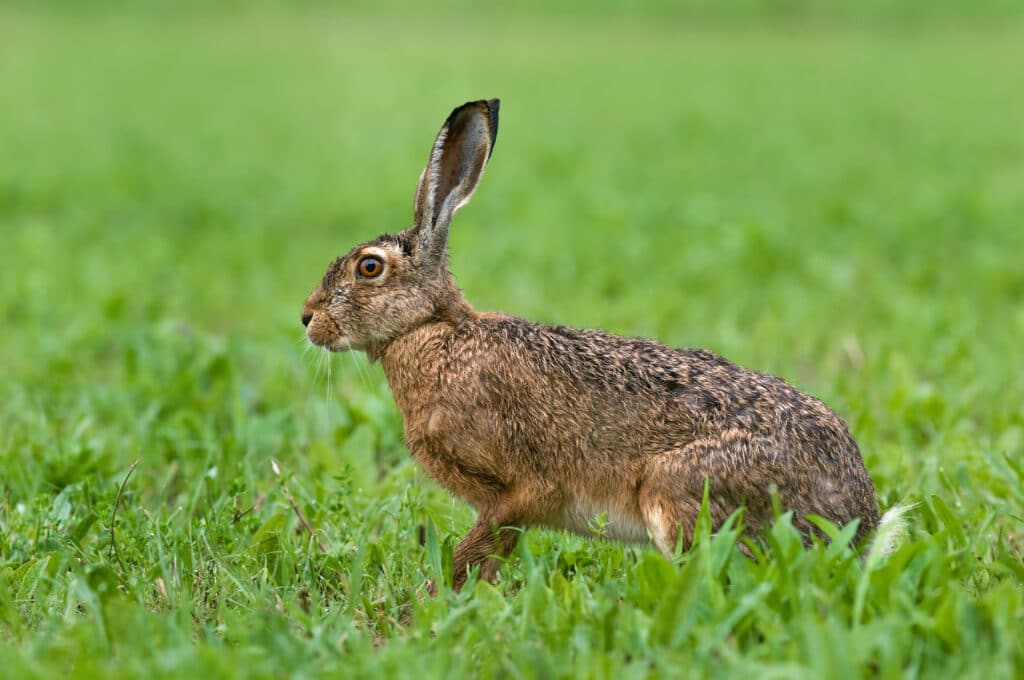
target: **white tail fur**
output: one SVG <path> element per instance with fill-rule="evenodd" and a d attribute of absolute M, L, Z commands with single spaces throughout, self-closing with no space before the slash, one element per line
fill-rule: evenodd
<path fill-rule="evenodd" d="M 885 512 L 881 519 L 864 562 L 870 568 L 887 555 L 891 554 L 906 537 L 908 525 L 907 514 L 916 507 L 916 503 L 905 505 L 895 505 Z"/>

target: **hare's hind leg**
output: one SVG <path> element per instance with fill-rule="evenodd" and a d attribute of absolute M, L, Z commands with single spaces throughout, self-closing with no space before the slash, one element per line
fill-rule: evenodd
<path fill-rule="evenodd" d="M 706 480 L 709 486 L 709 506 L 713 530 L 718 528 L 748 495 L 743 492 L 749 481 L 743 471 L 756 451 L 762 446 L 762 442 L 739 435 L 732 437 L 698 440 L 685 447 L 658 455 L 648 462 L 645 476 L 639 490 L 640 511 L 656 547 L 669 558 L 673 555 L 680 539 L 684 550 L 691 546 L 696 522 L 700 509 Z M 755 528 L 760 524 L 760 508 L 748 508 L 745 518 L 748 529 Z M 757 495 L 753 493 L 755 504 L 759 505 Z"/>

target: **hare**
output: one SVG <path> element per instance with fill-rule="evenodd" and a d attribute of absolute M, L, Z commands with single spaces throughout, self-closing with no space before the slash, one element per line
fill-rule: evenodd
<path fill-rule="evenodd" d="M 402 416 L 408 449 L 431 477 L 479 511 L 476 523 L 454 551 L 454 589 L 462 588 L 472 567 L 491 582 L 526 526 L 559 528 L 586 535 L 598 515 L 604 515 L 606 536 L 625 542 L 652 542 L 668 556 L 680 541 L 688 547 L 707 481 L 712 522 L 716 526 L 741 505 L 747 530 L 754 534 L 773 518 L 772 493 L 807 537 L 814 527 L 803 517 L 811 512 L 840 525 L 859 519 L 856 541 L 880 524 L 875 492 L 858 448 L 843 420 L 823 403 L 775 377 L 744 369 L 707 350 L 674 349 L 647 339 L 620 337 L 604 332 L 538 324 L 500 313 L 476 312 L 464 298 L 449 272 L 446 252 L 450 221 L 475 191 L 494 147 L 498 128 L 499 99 L 469 102 L 452 111 L 438 134 L 415 191 L 413 227 L 358 245 L 333 262 L 303 306 L 301 317 L 310 341 L 331 351 L 361 350 L 380 363 Z"/>

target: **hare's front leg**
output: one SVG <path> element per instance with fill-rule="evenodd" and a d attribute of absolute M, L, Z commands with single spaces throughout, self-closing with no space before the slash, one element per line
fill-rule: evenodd
<path fill-rule="evenodd" d="M 479 577 L 489 582 L 494 582 L 503 559 L 513 552 L 522 530 L 512 524 L 512 518 L 499 513 L 482 513 L 471 530 L 455 549 L 453 563 L 453 589 L 459 591 L 466 582 L 469 570 L 476 565 L 480 566 Z"/>

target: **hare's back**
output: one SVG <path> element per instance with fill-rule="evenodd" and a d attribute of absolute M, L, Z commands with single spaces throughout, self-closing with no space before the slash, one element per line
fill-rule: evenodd
<path fill-rule="evenodd" d="M 566 409 L 614 419 L 628 427 L 640 426 L 649 436 L 664 439 L 664 446 L 678 446 L 728 430 L 739 430 L 756 435 L 809 443 L 828 456 L 858 452 L 843 420 L 819 399 L 802 392 L 780 378 L 743 368 L 706 349 L 675 349 L 649 339 L 624 337 L 600 331 L 539 324 L 508 316 L 486 315 L 475 324 L 476 340 L 489 347 L 483 371 L 492 374 L 492 385 L 520 386 L 555 408 L 561 401 Z"/>

